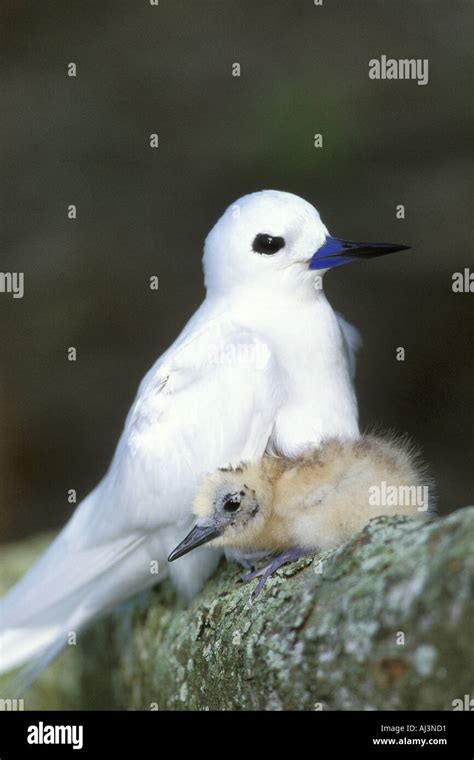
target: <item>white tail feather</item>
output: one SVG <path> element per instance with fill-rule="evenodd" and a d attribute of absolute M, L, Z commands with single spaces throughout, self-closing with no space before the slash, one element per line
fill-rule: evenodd
<path fill-rule="evenodd" d="M 109 608 L 119 602 L 139 575 L 146 578 L 146 568 L 138 555 L 145 540 L 141 535 L 118 539 L 103 546 L 97 546 L 75 552 L 70 550 L 64 555 L 60 555 L 64 538 L 62 533 L 46 552 L 22 579 L 0 602 L 0 673 L 9 671 L 32 659 L 46 664 L 66 645 L 68 633 L 72 631 L 78 633 L 100 610 L 101 589 L 109 588 L 109 571 L 122 562 L 129 572 L 128 581 L 124 586 L 119 584 L 117 594 L 109 597 Z M 133 568 L 125 560 L 133 556 Z M 148 551 L 143 559 L 147 561 Z"/>

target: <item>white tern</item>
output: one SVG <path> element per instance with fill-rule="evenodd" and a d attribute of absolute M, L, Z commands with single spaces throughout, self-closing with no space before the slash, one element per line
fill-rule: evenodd
<path fill-rule="evenodd" d="M 358 332 L 333 311 L 320 284 L 325 270 L 348 262 L 401 250 L 406 246 L 337 240 L 330 236 L 314 206 L 290 193 L 269 190 L 246 195 L 228 208 L 206 238 L 204 260 L 206 298 L 171 347 L 159 358 L 142 380 L 108 471 L 97 487 L 79 504 L 66 526 L 36 563 L 0 602 L 0 671 L 7 671 L 26 663 L 25 680 L 31 682 L 68 642 L 68 637 L 137 592 L 170 575 L 173 582 L 188 598 L 196 594 L 217 563 L 219 552 L 200 549 L 170 565 L 166 557 L 193 525 L 192 502 L 201 479 L 209 471 L 260 458 L 266 452 L 294 458 L 329 436 L 349 440 L 359 437 L 357 404 L 353 386 L 355 352 L 359 342 Z"/>

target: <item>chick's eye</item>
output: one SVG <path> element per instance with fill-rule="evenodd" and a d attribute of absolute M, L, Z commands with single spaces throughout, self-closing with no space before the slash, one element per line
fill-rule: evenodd
<path fill-rule="evenodd" d="M 267 255 L 272 255 L 284 247 L 285 243 L 284 239 L 282 237 L 267 235 L 269 234 L 258 234 L 254 239 L 252 247 L 254 252 Z"/>
<path fill-rule="evenodd" d="M 223 507 L 224 511 L 229 512 L 234 512 L 238 510 L 241 504 L 241 499 L 239 494 L 228 494 L 225 498 L 223 503 Z"/>

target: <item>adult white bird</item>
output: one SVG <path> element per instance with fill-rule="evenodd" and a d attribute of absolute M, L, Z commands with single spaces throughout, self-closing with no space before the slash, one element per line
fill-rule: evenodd
<path fill-rule="evenodd" d="M 196 593 L 215 566 L 219 554 L 201 549 L 169 567 L 166 558 L 192 524 L 192 501 L 202 475 L 220 467 L 257 459 L 266 451 L 293 457 L 329 436 L 352 439 L 359 435 L 357 405 L 352 382 L 358 333 L 332 310 L 315 275 L 352 260 L 398 251 L 405 246 L 341 241 L 330 237 L 315 207 L 295 195 L 274 190 L 249 194 L 230 206 L 206 238 L 204 258 L 206 298 L 172 346 L 156 362 L 141 383 L 108 472 L 92 493 L 84 499 L 56 540 L 0 603 L 0 671 L 10 670 L 28 661 L 27 678 L 31 681 L 66 644 L 71 631 L 77 633 L 93 620 L 135 593 L 156 583 L 169 573 L 176 586 L 189 598 Z"/>

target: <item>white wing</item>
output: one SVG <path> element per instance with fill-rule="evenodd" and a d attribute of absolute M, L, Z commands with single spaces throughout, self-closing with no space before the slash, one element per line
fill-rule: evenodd
<path fill-rule="evenodd" d="M 268 441 L 280 399 L 277 367 L 267 345 L 255 336 L 228 323 L 208 326 L 201 334 L 193 336 L 147 375 L 129 414 L 124 433 L 111 469 L 115 489 L 118 479 L 121 483 L 120 490 L 128 504 L 130 489 L 134 494 L 133 521 L 139 529 L 146 530 L 176 522 L 180 516 L 189 517 L 188 495 L 183 490 L 193 491 L 197 478 L 204 472 L 212 471 L 218 466 L 260 456 Z M 163 493 L 174 494 L 173 500 L 162 501 Z M 157 497 L 162 502 L 157 510 Z M 126 524 L 130 528 L 130 513 Z"/>
<path fill-rule="evenodd" d="M 39 658 L 32 672 L 35 677 L 65 643 L 69 631 L 78 631 L 101 612 L 105 612 L 136 591 L 156 582 L 168 573 L 167 554 L 189 529 L 193 496 L 200 477 L 218 467 L 260 457 L 267 444 L 280 401 L 279 370 L 265 342 L 225 320 L 215 320 L 202 324 L 197 320 L 145 376 L 128 418 L 109 472 L 95 491 L 81 503 L 65 528 L 42 557 L 0 603 L 0 670 L 8 670 L 35 656 Z M 205 549 L 192 553 L 170 567 L 175 583 L 190 595 L 197 591 L 217 560 L 213 552 Z M 159 574 L 150 571 L 151 563 L 158 563 Z"/>
<path fill-rule="evenodd" d="M 335 312 L 343 336 L 346 353 L 352 379 L 354 379 L 356 370 L 356 355 L 362 345 L 362 338 L 359 331 L 344 318 L 339 312 Z"/>

